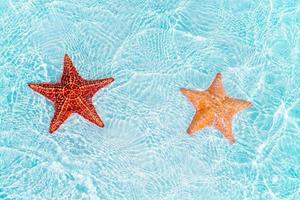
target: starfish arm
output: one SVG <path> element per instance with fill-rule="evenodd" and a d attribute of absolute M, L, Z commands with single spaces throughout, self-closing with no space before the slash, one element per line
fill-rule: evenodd
<path fill-rule="evenodd" d="M 60 84 L 54 84 L 43 83 L 39 84 L 28 84 L 29 87 L 33 90 L 41 94 L 53 102 L 55 101 L 57 95 L 62 94 L 63 90 Z"/>
<path fill-rule="evenodd" d="M 82 93 L 84 96 L 91 97 L 100 89 L 108 85 L 114 81 L 114 78 L 108 78 L 99 80 L 94 80 L 88 81 L 90 80 L 85 80 L 84 83 L 80 88 L 82 91 Z"/>
<path fill-rule="evenodd" d="M 71 114 L 70 110 L 69 109 L 69 105 L 68 98 L 60 103 L 56 103 L 55 106 L 55 111 L 54 116 L 51 122 L 49 131 L 51 134 L 55 132 L 68 118 Z"/>
<path fill-rule="evenodd" d="M 82 79 L 78 72 L 73 64 L 72 60 L 71 59 L 68 55 L 69 54 L 65 54 L 64 59 L 64 65 L 63 74 L 61 78 L 61 82 L 64 84 L 76 83 L 74 82 L 78 81 L 82 80 Z"/>
<path fill-rule="evenodd" d="M 196 109 L 197 110 L 201 110 L 206 108 L 210 106 L 211 104 L 210 97 L 208 96 L 206 91 L 198 91 L 186 89 L 182 88 L 181 91 L 182 94 L 188 98 L 188 99 L 193 105 Z"/>
<path fill-rule="evenodd" d="M 231 117 L 232 117 L 236 114 L 242 111 L 251 107 L 252 107 L 252 103 L 248 101 L 231 98 L 229 98 L 224 101 L 225 109 L 225 114 Z"/>
<path fill-rule="evenodd" d="M 189 135 L 190 134 L 191 135 L 198 131 L 199 131 L 204 128 L 213 126 L 214 118 L 214 114 L 208 111 L 197 111 L 187 131 Z"/>
<path fill-rule="evenodd" d="M 222 98 L 223 98 L 227 95 L 222 82 L 222 77 L 221 73 L 217 73 L 217 74 L 214 80 L 211 84 L 209 88 L 208 87 L 208 92 L 214 95 L 219 96 Z"/>
<path fill-rule="evenodd" d="M 102 121 L 100 117 L 97 113 L 95 108 L 90 101 L 84 98 L 80 97 L 78 97 L 77 100 L 77 105 L 78 109 L 75 111 L 80 115 L 84 117 L 84 118 L 97 125 L 100 127 L 104 127 L 104 123 Z"/>
<path fill-rule="evenodd" d="M 227 119 L 222 118 L 218 118 L 216 121 L 215 127 L 221 132 L 224 136 L 231 144 L 235 143 L 235 139 L 232 129 L 232 119 L 227 118 Z"/>

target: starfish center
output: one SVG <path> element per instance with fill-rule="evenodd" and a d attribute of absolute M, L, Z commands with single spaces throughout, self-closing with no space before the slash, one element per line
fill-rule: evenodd
<path fill-rule="evenodd" d="M 212 108 L 216 108 L 215 109 L 222 107 L 222 106 L 224 103 L 224 99 L 222 99 L 217 96 L 212 96 L 211 98 L 211 102 L 214 102 L 212 104 Z"/>
<path fill-rule="evenodd" d="M 81 91 L 79 85 L 72 83 L 69 84 L 64 87 L 63 94 L 71 99 L 74 99 L 80 96 L 81 96 Z"/>

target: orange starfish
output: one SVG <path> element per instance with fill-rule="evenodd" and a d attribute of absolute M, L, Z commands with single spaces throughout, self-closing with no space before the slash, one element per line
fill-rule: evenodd
<path fill-rule="evenodd" d="M 59 83 L 51 83 L 29 84 L 29 87 L 35 91 L 43 95 L 54 103 L 55 111 L 53 119 L 52 119 L 49 131 L 51 133 L 55 132 L 69 117 L 73 113 L 77 113 L 96 125 L 100 127 L 104 127 L 104 124 L 101 119 L 97 113 L 95 108 L 92 103 L 92 98 L 95 93 L 100 89 L 106 86 L 115 80 L 112 78 L 108 78 L 100 80 L 86 80 L 81 77 L 77 71 L 70 58 L 66 53 L 64 60 L 64 65 L 63 74 Z"/>
<path fill-rule="evenodd" d="M 214 127 L 220 131 L 231 144 L 235 142 L 234 135 L 232 129 L 232 121 L 235 114 L 252 106 L 251 102 L 246 101 L 232 98 L 227 95 L 224 89 L 222 81 L 222 74 L 218 73 L 209 88 L 205 91 L 196 91 L 185 89 L 181 89 L 181 92 L 186 96 L 196 109 L 196 113 L 193 119 L 191 124 L 186 132 L 191 135 L 200 130 L 207 127 Z"/>

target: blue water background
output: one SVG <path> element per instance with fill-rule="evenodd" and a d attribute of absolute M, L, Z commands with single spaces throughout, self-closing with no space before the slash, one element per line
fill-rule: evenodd
<path fill-rule="evenodd" d="M 0 199 L 134 199 L 195 200 L 287 199 L 300 200 L 300 0 L 141 0 L 92 0 L 86 1 L 64 0 L 0 0 Z M 63 57 L 66 52 L 70 55 L 82 76 L 87 79 L 98 79 L 112 76 L 117 80 L 109 87 L 98 93 L 93 100 L 97 110 L 107 126 L 102 130 L 77 115 L 72 116 L 53 136 L 47 133 L 54 109 L 50 102 L 27 87 L 28 82 L 57 82 L 61 78 Z M 233 97 L 253 101 L 254 107 L 236 116 L 233 127 L 237 142 L 231 146 L 216 129 L 207 129 L 193 137 L 187 135 L 186 130 L 195 112 L 192 106 L 179 91 L 181 87 L 203 90 L 207 88 L 217 72 L 222 72 L 226 91 Z"/>

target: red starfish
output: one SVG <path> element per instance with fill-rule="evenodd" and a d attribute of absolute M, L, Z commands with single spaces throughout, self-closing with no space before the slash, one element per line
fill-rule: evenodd
<path fill-rule="evenodd" d="M 104 127 L 104 124 L 101 119 L 97 113 L 95 108 L 92 103 L 92 98 L 95 93 L 100 89 L 106 86 L 115 80 L 112 78 L 108 78 L 100 80 L 86 80 L 81 77 L 77 71 L 70 58 L 66 53 L 64 60 L 64 65 L 63 74 L 59 83 L 51 83 L 29 84 L 30 88 L 46 97 L 54 103 L 55 111 L 53 119 L 52 119 L 49 131 L 52 133 L 56 131 L 72 113 L 77 113 L 96 125 L 100 127 Z"/>

